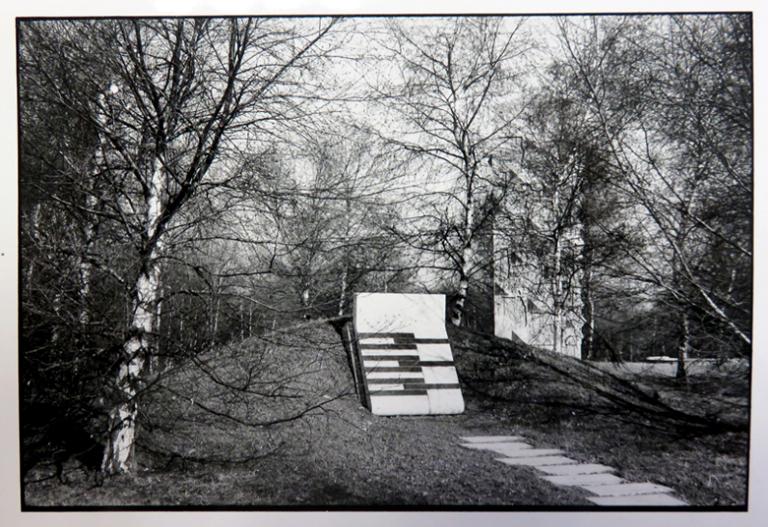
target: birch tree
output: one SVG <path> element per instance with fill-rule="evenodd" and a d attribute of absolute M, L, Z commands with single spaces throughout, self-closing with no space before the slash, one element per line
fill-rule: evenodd
<path fill-rule="evenodd" d="M 570 68 L 579 84 L 586 111 L 596 124 L 613 170 L 625 175 L 616 186 L 637 205 L 634 217 L 636 230 L 646 237 L 646 251 L 627 254 L 635 262 L 631 277 L 655 289 L 657 298 L 673 299 L 667 305 L 678 319 L 680 377 L 684 376 L 685 359 L 692 346 L 692 334 L 697 334 L 698 347 L 717 349 L 706 342 L 723 330 L 731 334 L 731 350 L 750 346 L 750 278 L 746 271 L 751 261 L 750 219 L 751 195 L 745 182 L 751 179 L 751 52 L 748 17 L 737 15 L 677 16 L 666 19 L 646 17 L 580 25 L 561 23 L 561 40 Z M 721 257 L 719 268 L 706 264 L 715 254 Z M 693 319 L 699 320 L 694 332 Z"/>
<path fill-rule="evenodd" d="M 86 117 L 102 139 L 111 172 L 107 215 L 128 233 L 135 251 L 127 278 L 130 310 L 114 383 L 107 442 L 101 470 L 108 474 L 130 471 L 137 426 L 138 398 L 143 372 L 152 348 L 164 255 L 190 203 L 203 188 L 226 183 L 223 167 L 215 163 L 224 148 L 240 140 L 247 130 L 273 133 L 279 123 L 299 117 L 305 112 L 290 99 L 297 92 L 299 72 L 313 64 L 324 51 L 319 44 L 335 24 L 335 19 L 313 24 L 293 24 L 271 19 L 209 19 L 135 20 L 119 21 L 30 22 L 23 32 L 77 33 L 77 41 L 88 44 L 72 49 L 65 66 L 83 72 L 84 83 L 93 88 L 84 92 L 48 79 L 50 89 L 58 94 L 61 104 Z M 84 97 L 84 93 L 109 96 Z"/>
<path fill-rule="evenodd" d="M 430 168 L 440 175 L 435 179 L 438 190 L 431 198 L 436 210 L 424 218 L 431 226 L 420 224 L 416 231 L 432 230 L 435 234 L 430 244 L 442 248 L 459 280 L 450 323 L 462 325 L 469 282 L 477 267 L 475 257 L 476 233 L 486 226 L 477 218 L 478 211 L 493 183 L 493 171 L 489 169 L 489 162 L 497 149 L 509 142 L 513 123 L 518 116 L 509 94 L 516 93 L 517 61 L 528 49 L 520 37 L 523 19 L 483 18 L 448 18 L 428 25 L 415 22 L 392 22 L 386 42 L 379 42 L 397 66 L 377 89 L 377 97 L 396 117 L 395 134 L 384 134 L 389 141 L 418 156 L 433 161 Z"/>

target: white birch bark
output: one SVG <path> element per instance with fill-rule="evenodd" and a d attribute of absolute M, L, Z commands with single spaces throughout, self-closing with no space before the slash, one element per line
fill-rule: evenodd
<path fill-rule="evenodd" d="M 158 259 L 162 248 L 159 237 L 144 258 L 143 266 L 136 281 L 128 340 L 124 343 L 122 353 L 122 363 L 119 368 L 116 384 L 120 400 L 110 413 L 109 437 L 102 462 L 102 471 L 106 474 L 128 473 L 131 469 L 136 431 L 137 404 L 136 397 L 141 376 L 145 363 L 155 320 L 159 288 L 160 270 Z M 146 229 L 147 239 L 151 240 L 156 236 L 163 210 L 163 195 L 165 187 L 165 176 L 161 163 L 158 159 L 155 165 L 150 182 L 146 216 Z"/>
<path fill-rule="evenodd" d="M 562 256 L 561 235 L 559 227 L 556 226 L 554 234 L 553 258 L 552 297 L 552 318 L 553 352 L 560 352 L 560 347 L 562 320 Z M 553 202 L 553 211 L 557 216 L 559 209 L 559 189 L 556 181 L 552 200 Z"/>
<path fill-rule="evenodd" d="M 457 295 L 452 312 L 451 323 L 455 326 L 461 326 L 465 313 L 469 282 L 469 276 L 474 258 L 472 234 L 473 230 L 475 213 L 474 195 L 472 185 L 474 178 L 468 174 L 465 195 L 465 215 L 463 229 L 464 233 L 464 237 L 461 255 L 460 278 Z"/>

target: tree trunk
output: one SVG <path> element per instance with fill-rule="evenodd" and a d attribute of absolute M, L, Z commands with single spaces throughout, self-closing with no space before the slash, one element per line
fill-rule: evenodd
<path fill-rule="evenodd" d="M 678 348 L 676 379 L 682 382 L 687 382 L 686 361 L 687 360 L 690 348 L 690 331 L 688 314 L 685 311 L 682 316 L 681 324 L 682 328 L 682 335 L 681 342 Z"/>
<path fill-rule="evenodd" d="M 559 226 L 556 226 L 553 235 L 553 251 L 552 255 L 553 259 L 552 265 L 553 273 L 551 285 L 552 289 L 552 331 L 553 339 L 552 350 L 556 353 L 560 352 L 560 342 L 562 322 L 562 255 L 561 238 Z M 559 191 L 556 183 L 553 195 L 553 210 L 557 215 L 559 208 Z"/>
<path fill-rule="evenodd" d="M 338 309 L 338 316 L 343 316 L 346 305 L 347 284 L 348 276 L 348 266 L 346 260 L 342 271 L 339 300 Z"/>
<path fill-rule="evenodd" d="M 154 327 L 159 290 L 160 269 L 159 260 L 161 249 L 160 236 L 156 236 L 163 210 L 162 198 L 165 186 L 165 175 L 162 168 L 163 164 L 157 159 L 152 175 L 147 200 L 146 231 L 148 243 L 156 242 L 143 255 L 142 266 L 133 291 L 133 306 L 128 336 L 122 348 L 122 361 L 117 374 L 116 388 L 119 401 L 110 413 L 109 421 L 108 438 L 101 467 L 103 473 L 108 474 L 128 473 L 132 470 L 134 446 L 137 428 L 138 403 L 136 399 L 146 359 L 150 350 L 150 340 Z"/>
<path fill-rule="evenodd" d="M 583 248 L 582 251 L 582 276 L 581 291 L 582 327 L 581 358 L 584 360 L 593 360 L 594 310 L 594 305 L 592 295 L 592 253 L 591 240 L 583 218 L 581 227 Z"/>
<path fill-rule="evenodd" d="M 466 205 L 463 229 L 463 236 L 464 236 L 462 248 L 459 273 L 460 280 L 456 298 L 453 305 L 451 320 L 452 325 L 458 327 L 462 325 L 465 315 L 470 273 L 472 264 L 474 259 L 473 242 L 472 236 L 475 211 L 474 210 L 474 197 L 472 184 L 474 179 L 473 174 L 466 176 L 467 183 L 465 197 Z"/>
<path fill-rule="evenodd" d="M 343 268 L 342 272 L 339 302 L 338 309 L 338 315 L 343 316 L 346 305 L 346 299 L 348 284 L 349 254 L 349 248 L 351 224 L 351 206 L 350 197 L 351 191 L 348 186 L 346 189 L 345 212 L 345 248 Z"/>

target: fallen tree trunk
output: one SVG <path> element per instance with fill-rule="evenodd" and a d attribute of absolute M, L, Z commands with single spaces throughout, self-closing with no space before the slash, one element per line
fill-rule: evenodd
<path fill-rule="evenodd" d="M 448 332 L 456 355 L 472 353 L 494 358 L 502 364 L 517 360 L 540 366 L 553 374 L 562 381 L 578 387 L 616 406 L 669 425 L 687 428 L 694 432 L 711 433 L 726 431 L 746 431 L 748 427 L 748 420 L 726 416 L 699 415 L 676 407 L 657 391 L 641 383 L 625 379 L 576 358 L 533 347 L 523 343 L 478 333 L 462 328 L 449 327 Z M 470 385 L 473 381 L 459 368 L 459 375 L 462 381 Z"/>

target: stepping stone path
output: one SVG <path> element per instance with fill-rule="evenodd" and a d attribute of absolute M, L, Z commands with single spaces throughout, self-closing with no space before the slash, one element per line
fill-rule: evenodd
<path fill-rule="evenodd" d="M 563 455 L 562 451 L 555 449 L 537 449 L 528 444 L 519 436 L 472 436 L 462 438 L 461 446 L 468 449 L 487 450 L 505 456 L 495 459 L 505 464 L 516 466 L 531 466 L 544 473 L 542 479 L 557 485 L 581 487 L 597 496 L 587 498 L 598 506 L 686 506 L 686 502 L 672 496 L 673 489 L 649 482 L 641 483 L 629 482 L 615 475 L 613 467 L 591 463 L 580 463 Z"/>

